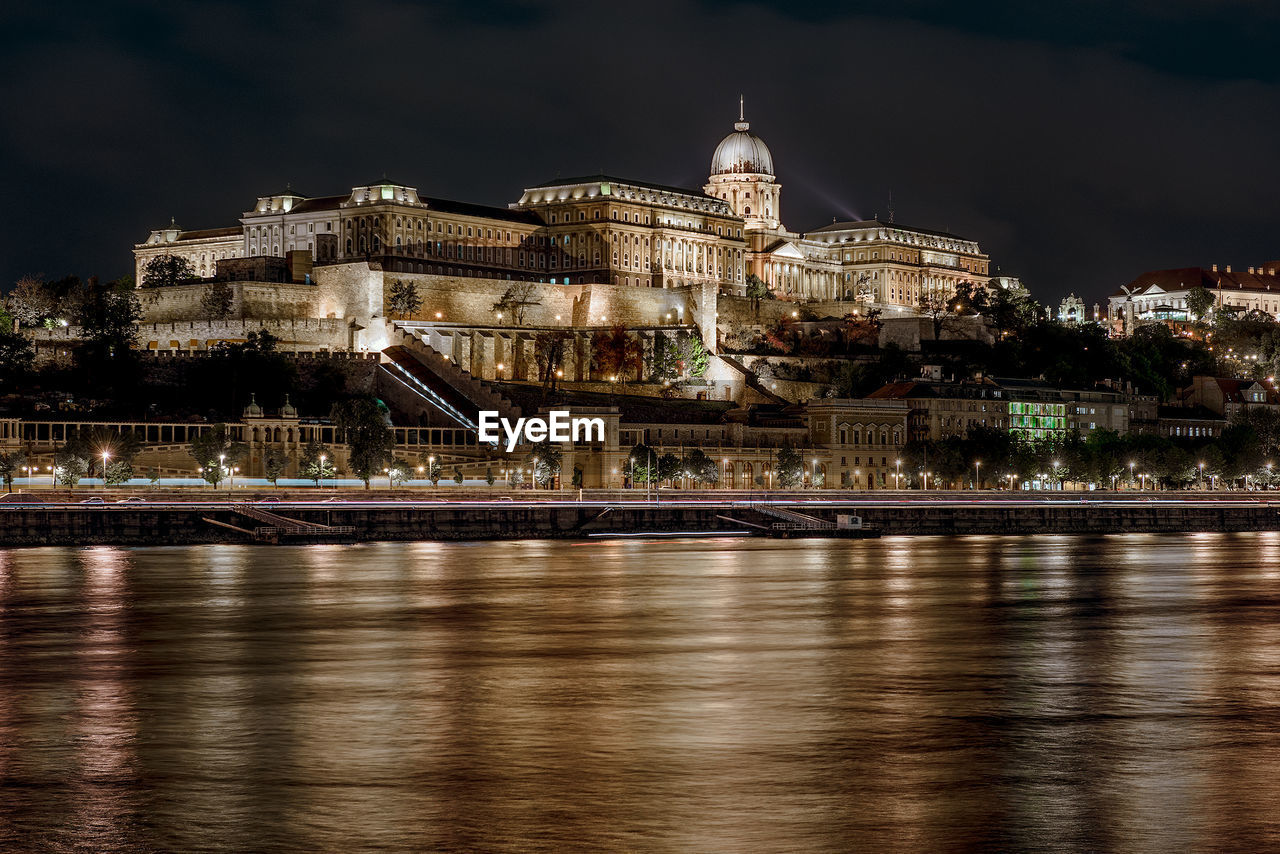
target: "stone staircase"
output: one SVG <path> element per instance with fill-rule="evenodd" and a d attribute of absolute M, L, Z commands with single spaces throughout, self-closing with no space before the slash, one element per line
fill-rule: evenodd
<path fill-rule="evenodd" d="M 456 396 L 466 401 L 476 412 L 466 412 L 474 421 L 480 410 L 496 410 L 500 417 L 515 419 L 521 416 L 520 408 L 510 400 L 500 394 L 487 382 L 474 376 L 453 363 L 451 359 L 428 344 L 421 336 L 420 331 L 389 324 L 390 347 L 383 352 L 394 351 L 396 357 L 410 354 L 425 370 L 426 376 L 417 371 L 418 378 L 445 399 Z M 446 393 L 441 384 L 453 391 L 453 395 Z M 404 365 L 403 358 L 396 358 L 394 362 Z"/>

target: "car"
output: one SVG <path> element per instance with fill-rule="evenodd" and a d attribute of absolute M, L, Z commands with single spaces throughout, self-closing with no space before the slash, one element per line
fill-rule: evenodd
<path fill-rule="evenodd" d="M 273 497 L 268 497 L 259 499 L 257 503 L 280 503 L 280 499 L 277 497 L 271 496 Z"/>
<path fill-rule="evenodd" d="M 122 499 L 120 499 L 115 503 L 120 504 L 129 504 L 146 503 L 146 499 L 138 496 L 133 496 Z"/>
<path fill-rule="evenodd" d="M 332 498 L 323 499 L 322 503 L 342 503 L 346 501 L 346 499 L 335 497 L 330 497 Z"/>
<path fill-rule="evenodd" d="M 83 505 L 94 504 L 105 504 L 105 500 L 103 498 L 95 496 L 78 502 Z"/>
<path fill-rule="evenodd" d="M 499 501 L 512 502 L 513 500 L 511 497 L 507 496 L 503 496 L 498 499 Z"/>

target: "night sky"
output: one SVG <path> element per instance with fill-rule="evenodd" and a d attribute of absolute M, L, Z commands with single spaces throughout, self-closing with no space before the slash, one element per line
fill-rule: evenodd
<path fill-rule="evenodd" d="M 6 4 L 1 14 L 0 167 L 6 187 L 0 285 L 28 273 L 116 276 L 132 271 L 131 246 L 173 216 L 185 229 L 232 225 L 257 197 L 291 186 L 306 195 L 334 194 L 387 175 L 431 195 L 505 206 L 534 182 L 596 172 L 700 188 L 714 147 L 736 118 L 738 93 L 746 95 L 747 118 L 771 148 L 783 188 L 782 217 L 792 231 L 886 212 L 891 191 L 898 221 L 977 239 L 1002 273 L 1021 276 L 1039 299 L 1055 301 L 1072 290 L 1092 303 L 1146 269 L 1217 263 L 1245 267 L 1280 258 L 1277 211 L 1280 65 L 1273 51 L 1280 4 L 1256 2 L 905 3 L 760 3 L 471 2 Z"/>

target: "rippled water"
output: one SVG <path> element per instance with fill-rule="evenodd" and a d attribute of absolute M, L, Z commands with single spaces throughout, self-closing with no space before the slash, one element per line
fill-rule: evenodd
<path fill-rule="evenodd" d="M 889 538 L 878 541 L 527 542 L 287 547 L 96 548 L 0 551 L 0 851 L 213 851 L 624 850 L 629 851 L 1260 850 L 1280 848 L 1280 534 L 1007 538 Z"/>

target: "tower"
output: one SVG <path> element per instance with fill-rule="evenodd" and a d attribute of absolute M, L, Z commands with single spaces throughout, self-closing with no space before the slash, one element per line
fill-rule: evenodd
<path fill-rule="evenodd" d="M 740 113 L 733 132 L 723 138 L 716 149 L 711 162 L 711 174 L 703 190 L 708 194 L 726 201 L 738 215 L 743 217 L 748 230 L 776 230 L 780 228 L 780 185 L 776 182 L 771 151 L 760 137 L 750 132 L 750 124 L 745 120 L 743 101 L 740 95 Z"/>

